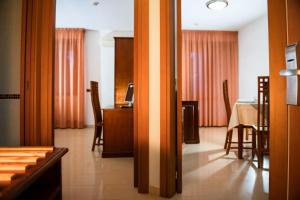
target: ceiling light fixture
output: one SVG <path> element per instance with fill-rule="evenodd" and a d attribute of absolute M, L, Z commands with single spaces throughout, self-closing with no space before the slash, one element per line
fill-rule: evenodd
<path fill-rule="evenodd" d="M 228 5 L 228 1 L 226 0 L 211 0 L 206 3 L 207 8 L 214 10 L 221 10 L 227 7 Z"/>
<path fill-rule="evenodd" d="M 98 6 L 99 5 L 99 1 L 97 1 L 93 2 L 94 7 L 95 6 Z"/>

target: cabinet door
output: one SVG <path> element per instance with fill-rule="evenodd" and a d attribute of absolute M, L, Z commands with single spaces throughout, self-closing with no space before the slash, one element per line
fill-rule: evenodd
<path fill-rule="evenodd" d="M 133 83 L 133 38 L 115 38 L 115 104 L 124 104 L 125 102 L 125 98 L 127 90 L 127 87 L 129 83 Z"/>

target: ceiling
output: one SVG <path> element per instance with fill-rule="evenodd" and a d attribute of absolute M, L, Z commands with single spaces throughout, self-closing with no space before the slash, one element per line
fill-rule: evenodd
<path fill-rule="evenodd" d="M 56 27 L 78 27 L 95 30 L 125 30 L 132 31 L 134 27 L 134 0 L 56 0 Z M 100 2 L 97 6 L 92 5 L 95 2 Z"/>
<path fill-rule="evenodd" d="M 234 30 L 234 31 L 238 30 L 242 27 L 260 17 L 267 14 L 267 0 L 228 0 L 229 4 L 228 7 L 222 10 L 211 10 L 206 7 L 206 2 L 209 0 L 182 0 L 182 28 L 190 30 Z"/>

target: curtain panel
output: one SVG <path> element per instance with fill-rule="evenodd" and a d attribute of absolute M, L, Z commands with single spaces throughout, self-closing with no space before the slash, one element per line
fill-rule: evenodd
<path fill-rule="evenodd" d="M 56 29 L 55 66 L 55 128 L 84 128 L 84 94 L 84 71 L 84 29 L 64 29 Z"/>
<path fill-rule="evenodd" d="M 226 114 L 223 96 L 222 84 L 224 80 L 228 79 L 228 89 L 231 105 L 237 100 L 238 92 L 238 32 L 218 31 L 189 31 L 185 30 L 182 35 L 183 39 L 182 50 L 183 55 L 182 80 L 182 96 L 183 100 L 197 100 L 199 103 L 199 126 L 226 126 Z"/>

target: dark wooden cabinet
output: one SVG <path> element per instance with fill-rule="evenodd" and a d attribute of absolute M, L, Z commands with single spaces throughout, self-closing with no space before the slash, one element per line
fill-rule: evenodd
<path fill-rule="evenodd" d="M 7 172 L 2 169 L 0 173 L 0 199 L 24 199 L 37 200 L 44 199 L 46 200 L 51 199 L 62 200 L 62 184 L 61 161 L 62 156 L 67 153 L 68 149 L 64 148 L 42 147 L 11 147 L 5 148 L 0 148 L 0 156 L 1 160 L 0 165 L 7 165 Z M 4 183 L 2 179 L 5 174 L 11 175 L 11 180 L 6 180 Z M 13 165 L 19 166 L 21 165 L 26 166 L 25 171 L 21 171 Z"/>
<path fill-rule="evenodd" d="M 114 108 L 107 108 L 103 110 L 104 129 L 103 134 L 103 149 L 102 156 L 103 158 L 116 157 L 133 157 L 133 108 L 122 108 L 116 107 Z"/>
<path fill-rule="evenodd" d="M 183 117 L 182 115 L 183 127 L 182 125 L 183 131 L 183 141 L 187 144 L 193 144 L 200 143 L 199 132 L 198 122 L 199 117 L 198 106 L 198 101 L 182 101 Z"/>
<path fill-rule="evenodd" d="M 133 38 L 123 37 L 115 37 L 115 92 L 114 90 L 115 105 L 120 105 L 125 104 L 124 100 L 126 95 L 127 87 L 129 83 L 133 83 L 133 50 L 134 46 L 133 42 Z"/>

